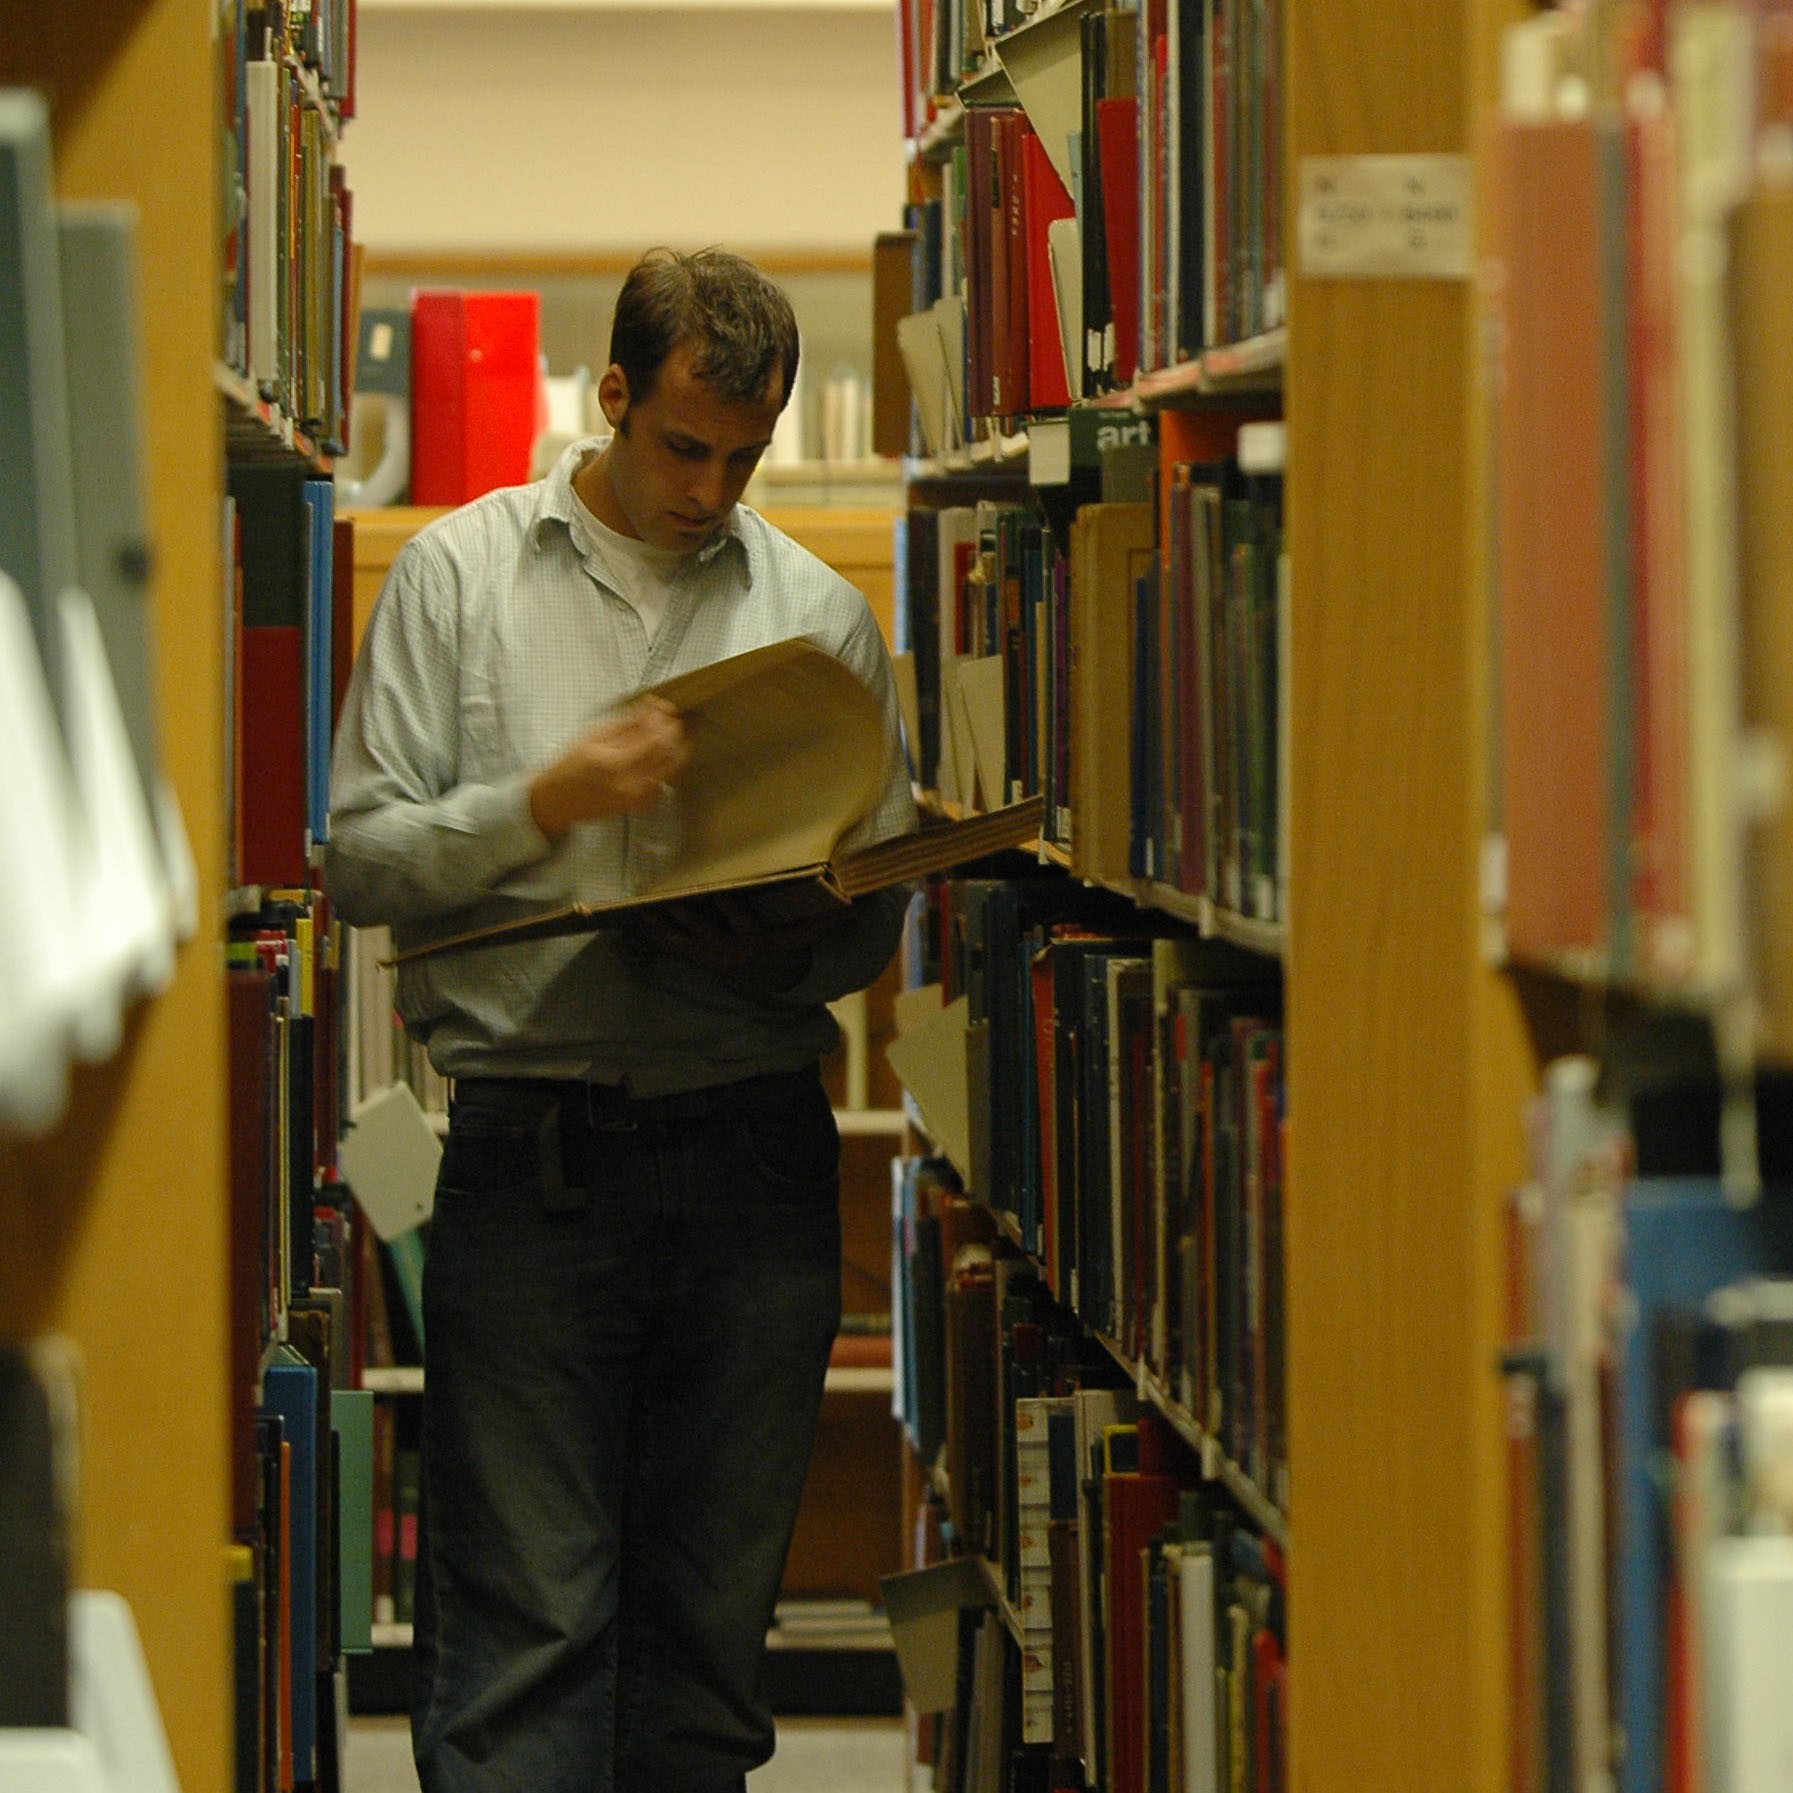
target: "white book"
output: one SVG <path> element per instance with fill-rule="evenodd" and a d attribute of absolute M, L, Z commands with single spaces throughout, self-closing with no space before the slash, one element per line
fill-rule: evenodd
<path fill-rule="evenodd" d="M 1793 1661 L 1793 1536 L 1721 1537 L 1711 1548 L 1706 1579 L 1705 1702 L 1709 1725 L 1712 1793 L 1784 1793 L 1793 1783 L 1793 1701 L 1788 1698 L 1788 1664 Z"/>
<path fill-rule="evenodd" d="M 1215 1611 L 1214 1559 L 1206 1544 L 1186 1543 L 1180 1551 L 1178 1597 L 1181 1623 L 1180 1644 L 1182 1735 L 1181 1793 L 1219 1793 L 1218 1708 L 1214 1617 Z"/>
<path fill-rule="evenodd" d="M 435 1182 L 443 1143 L 427 1118 L 409 1084 L 397 1082 L 351 1111 L 351 1124 L 340 1148 L 341 1171 L 379 1238 L 394 1241 L 428 1220 L 433 1210 Z"/>
<path fill-rule="evenodd" d="M 37 1134 L 57 1124 L 66 1102 L 70 1035 L 75 1013 L 87 1003 L 82 957 L 73 914 L 70 823 L 74 810 L 72 785 L 35 638 L 18 585 L 0 571 L 0 752 L 8 771 L 0 786 L 0 833 L 11 842 L 30 842 L 30 850 L 0 854 L 0 1011 L 7 1019 L 0 1033 L 0 1126 Z"/>

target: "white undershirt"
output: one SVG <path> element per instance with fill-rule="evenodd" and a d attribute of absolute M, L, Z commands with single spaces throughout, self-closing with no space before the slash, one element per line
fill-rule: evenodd
<path fill-rule="evenodd" d="M 585 505 L 576 492 L 571 492 L 573 533 L 582 551 L 596 549 L 615 578 L 625 599 L 640 617 L 648 639 L 652 640 L 695 550 L 657 548 L 637 538 L 623 535 L 608 526 Z"/>

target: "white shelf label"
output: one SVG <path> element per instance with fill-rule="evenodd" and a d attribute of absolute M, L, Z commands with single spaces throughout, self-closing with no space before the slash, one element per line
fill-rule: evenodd
<path fill-rule="evenodd" d="M 1469 158 L 1456 154 L 1305 157 L 1300 166 L 1298 213 L 1299 249 L 1302 273 L 1313 278 L 1379 278 L 1466 279 L 1472 271 L 1471 178 Z"/>

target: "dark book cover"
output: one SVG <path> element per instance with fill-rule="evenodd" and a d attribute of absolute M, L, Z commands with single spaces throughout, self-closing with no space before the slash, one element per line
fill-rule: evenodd
<path fill-rule="evenodd" d="M 319 1461 L 319 1375 L 310 1364 L 288 1361 L 272 1363 L 262 1377 L 265 1409 L 281 1420 L 284 1446 L 289 1454 L 287 1522 L 289 1545 L 287 1570 L 283 1579 L 286 1613 L 285 1646 L 290 1667 L 291 1747 L 294 1780 L 314 1781 L 318 1722 L 317 1697 L 318 1670 L 327 1641 L 319 1633 L 320 1550 L 319 1515 L 320 1482 L 328 1466 Z"/>
<path fill-rule="evenodd" d="M 257 1522 L 258 1482 L 255 1401 L 261 1357 L 272 1323 L 267 1297 L 270 1242 L 267 1227 L 272 1202 L 269 1175 L 273 1114 L 273 1000 L 271 976 L 261 966 L 232 966 L 227 973 L 227 1027 L 229 1082 L 229 1321 L 233 1535 L 244 1543 L 253 1538 Z"/>
<path fill-rule="evenodd" d="M 0 1345 L 0 1616 L 0 1726 L 58 1727 L 70 1724 L 70 1665 L 67 1614 L 69 1563 L 68 1517 L 57 1477 L 67 1473 L 50 1394 L 26 1352 Z"/>

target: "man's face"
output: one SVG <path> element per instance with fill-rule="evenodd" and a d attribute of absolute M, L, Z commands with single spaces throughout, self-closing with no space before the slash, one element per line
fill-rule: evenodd
<path fill-rule="evenodd" d="M 647 399 L 633 398 L 622 370 L 613 364 L 599 382 L 600 403 L 616 432 L 582 495 L 608 526 L 657 548 L 694 549 L 721 528 L 769 444 L 781 407 L 777 379 L 763 398 L 746 402 L 728 400 L 692 372 L 692 350 L 681 346 L 663 363 Z"/>

